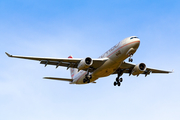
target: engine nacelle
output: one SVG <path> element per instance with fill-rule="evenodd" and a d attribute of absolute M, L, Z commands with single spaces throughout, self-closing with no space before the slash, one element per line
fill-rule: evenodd
<path fill-rule="evenodd" d="M 78 65 L 77 69 L 78 67 L 78 71 L 79 70 L 87 69 L 89 67 L 93 64 L 93 60 L 89 57 L 85 57 L 87 58 L 82 59 Z"/>
<path fill-rule="evenodd" d="M 134 75 L 138 75 L 142 73 L 146 70 L 146 65 L 143 63 L 139 63 L 141 64 L 137 64 L 133 69 L 131 74 Z"/>

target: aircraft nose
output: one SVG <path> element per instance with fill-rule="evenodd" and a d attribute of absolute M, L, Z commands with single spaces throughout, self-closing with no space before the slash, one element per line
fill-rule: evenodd
<path fill-rule="evenodd" d="M 140 39 L 138 39 L 134 41 L 135 43 L 133 48 L 137 49 L 139 47 L 140 43 Z"/>

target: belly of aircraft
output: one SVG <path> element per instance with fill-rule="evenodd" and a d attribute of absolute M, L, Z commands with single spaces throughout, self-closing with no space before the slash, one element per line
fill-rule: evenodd
<path fill-rule="evenodd" d="M 116 62 L 115 62 L 111 60 L 110 60 L 107 62 L 101 67 L 94 71 L 91 75 L 92 75 L 92 79 L 90 81 L 92 82 L 96 80 L 101 77 L 105 77 L 110 75 L 116 71 L 120 65 L 122 61 Z M 83 83 L 83 79 L 85 78 L 85 73 L 80 77 L 79 78 L 76 82 L 76 84 L 85 84 L 87 83 Z"/>
<path fill-rule="evenodd" d="M 112 68 L 108 68 L 103 70 L 96 75 L 99 77 L 105 77 L 111 75 L 114 71 L 114 69 Z"/>

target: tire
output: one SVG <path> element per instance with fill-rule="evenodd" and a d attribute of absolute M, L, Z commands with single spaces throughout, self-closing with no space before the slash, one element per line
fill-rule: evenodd
<path fill-rule="evenodd" d="M 129 58 L 129 62 L 133 62 L 133 59 Z"/>
<path fill-rule="evenodd" d="M 116 82 L 114 82 L 114 86 L 116 86 Z"/>
<path fill-rule="evenodd" d="M 122 82 L 123 80 L 121 77 L 119 81 Z"/>
<path fill-rule="evenodd" d="M 120 84 L 122 83 L 118 82 L 118 86 L 122 85 Z"/>
<path fill-rule="evenodd" d="M 85 79 L 83 79 L 83 83 L 84 83 L 88 80 Z"/>
<path fill-rule="evenodd" d="M 87 83 L 90 83 L 90 80 L 88 78 Z"/>
<path fill-rule="evenodd" d="M 91 74 L 89 79 L 92 79 L 92 75 Z"/>

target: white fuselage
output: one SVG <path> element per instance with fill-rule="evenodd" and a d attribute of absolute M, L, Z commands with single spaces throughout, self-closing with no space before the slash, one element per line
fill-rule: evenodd
<path fill-rule="evenodd" d="M 98 58 L 108 58 L 108 60 L 100 67 L 93 72 L 89 74 L 92 75 L 92 79 L 90 79 L 90 82 L 92 82 L 98 79 L 98 78 L 108 76 L 115 72 L 121 65 L 122 62 L 132 54 L 133 55 L 136 51 L 138 48 L 140 43 L 140 39 L 136 37 L 135 36 L 132 40 L 131 38 L 133 37 L 128 37 L 117 44 L 102 55 Z M 86 84 L 88 83 L 84 83 L 83 80 L 84 79 L 87 72 L 82 70 L 80 72 L 73 77 L 73 84 Z"/>

